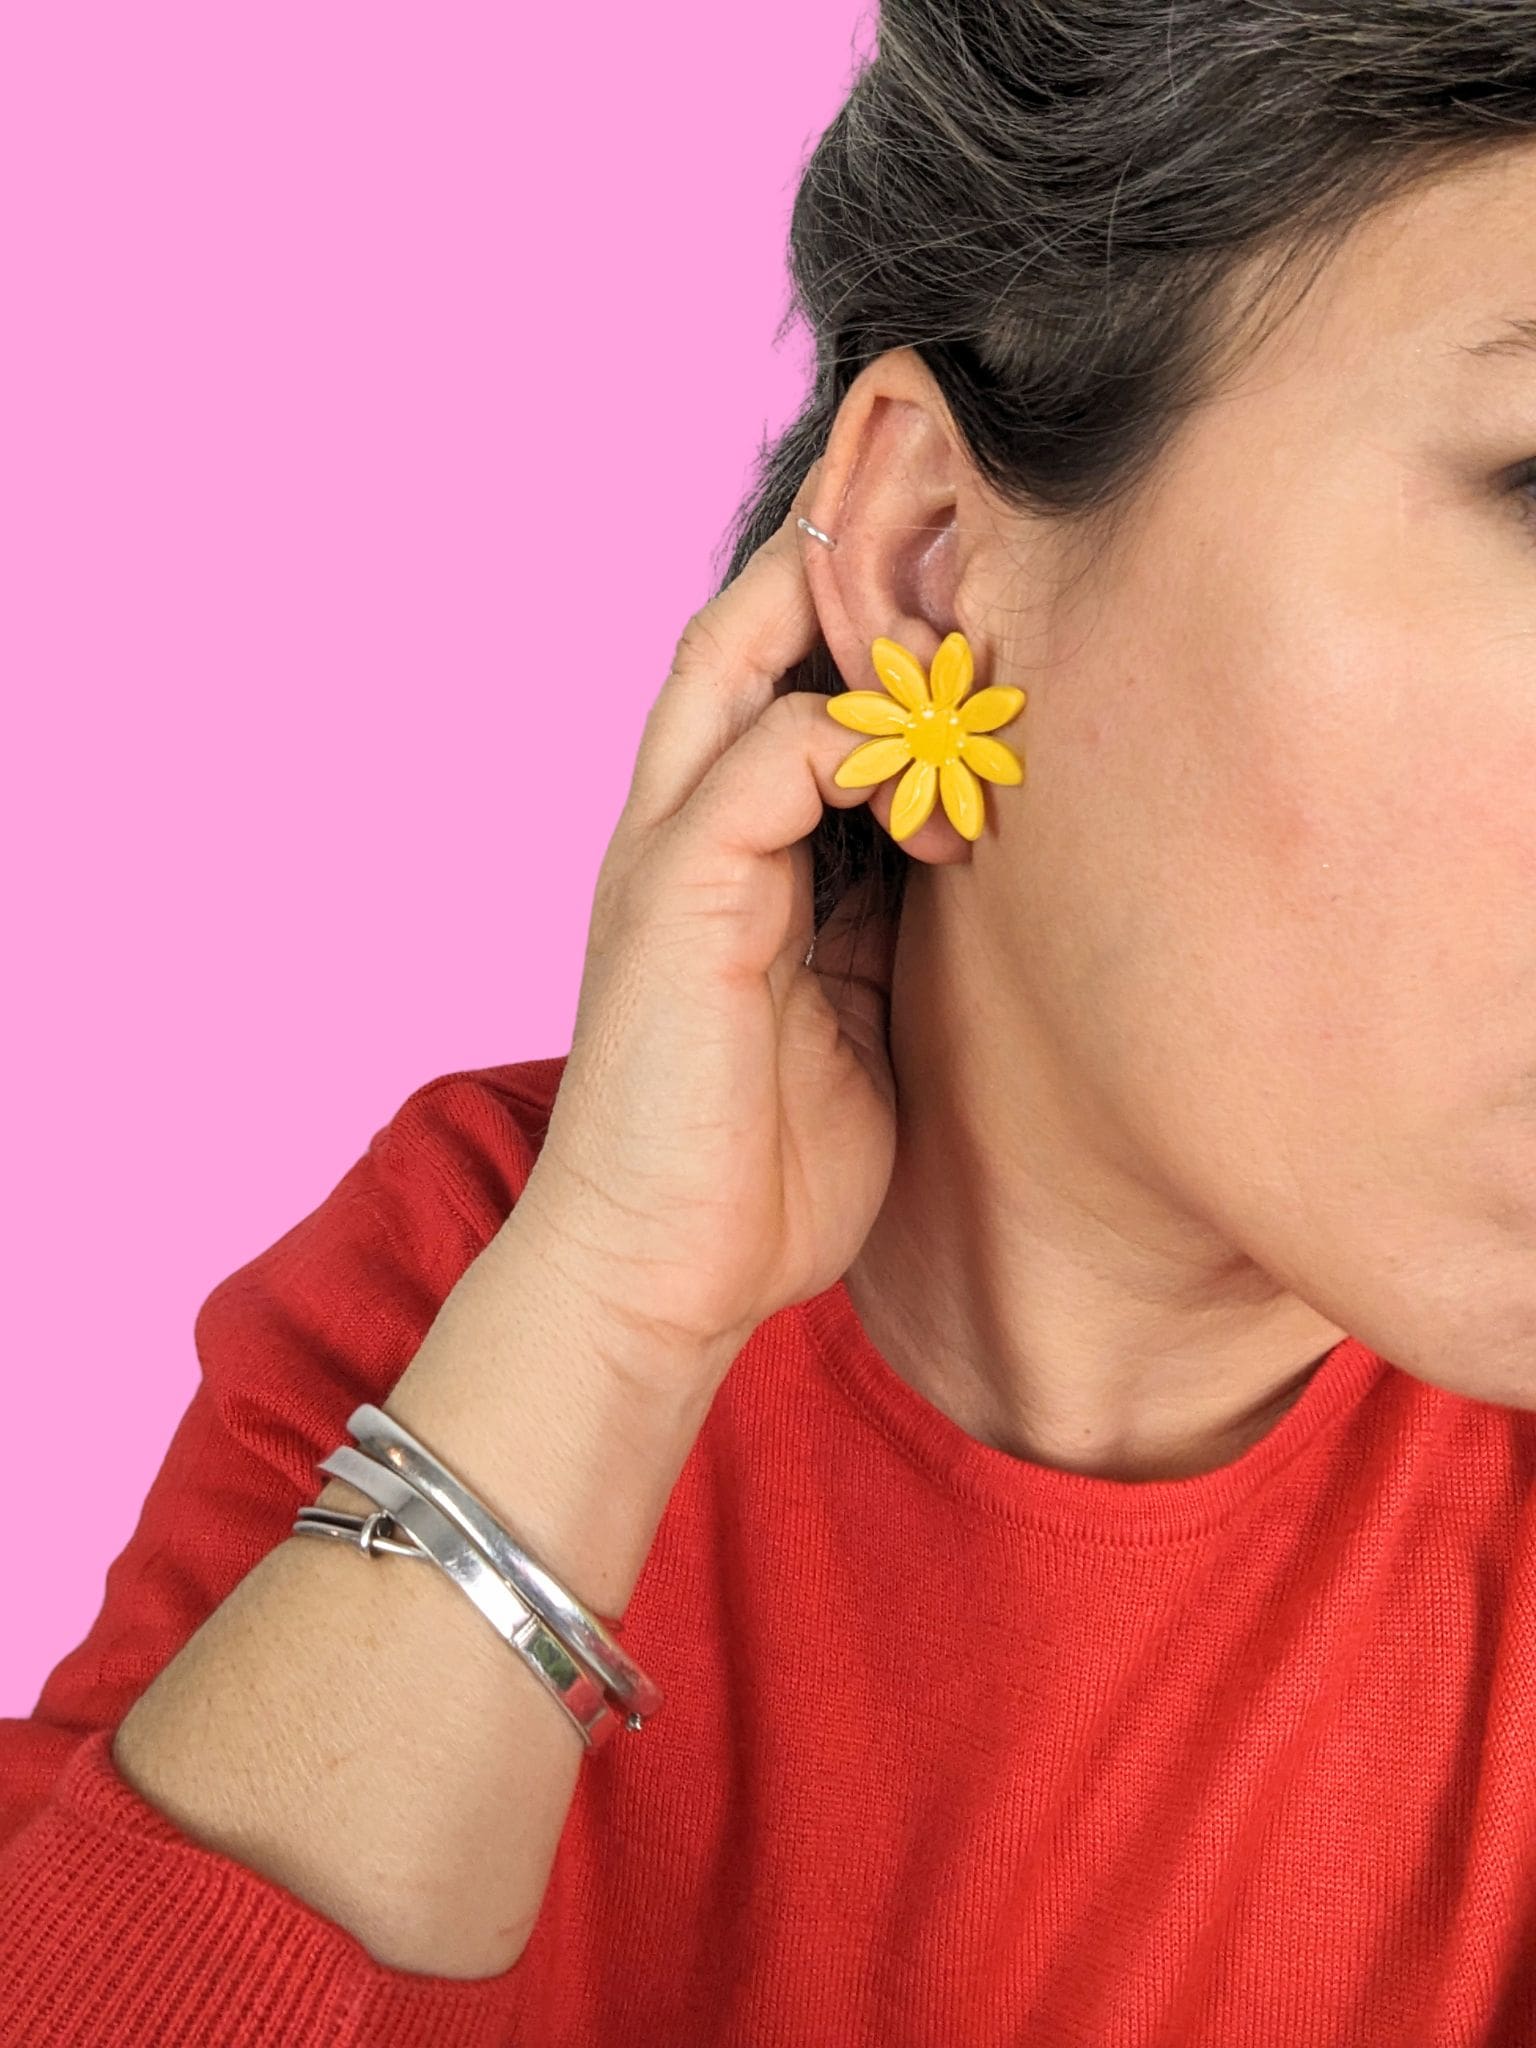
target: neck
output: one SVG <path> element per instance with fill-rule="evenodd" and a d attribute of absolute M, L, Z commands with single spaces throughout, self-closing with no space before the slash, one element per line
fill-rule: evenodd
<path fill-rule="evenodd" d="M 1136 1480 L 1189 1476 L 1229 1463 L 1272 1427 L 1300 1395 L 1322 1357 L 1346 1334 L 1281 1286 L 1177 1198 L 1108 1117 L 1101 1094 L 1044 1025 L 1027 989 L 1004 985 L 992 951 L 965 927 L 965 867 L 922 871 L 939 886 L 907 889 L 892 977 L 891 1052 L 898 1088 L 898 1155 L 888 1196 L 845 1281 L 861 1322 L 894 1371 L 973 1437 L 1021 1458 L 1099 1477 Z M 978 963 L 986 963 L 988 987 L 978 989 Z"/>

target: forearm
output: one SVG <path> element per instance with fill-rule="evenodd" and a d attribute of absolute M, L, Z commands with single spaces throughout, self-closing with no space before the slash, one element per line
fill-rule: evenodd
<path fill-rule="evenodd" d="M 346 1546 L 292 1536 L 261 1559 L 124 1716 L 112 1753 L 123 1778 L 191 1835 L 282 1884 L 353 1934 L 389 1967 L 467 1978 L 500 1974 L 518 1959 L 536 1920 L 586 1749 L 565 1714 L 456 1586 L 427 1561 L 364 1557 Z M 419 1351 L 383 1405 L 439 1455 L 568 1589 L 595 1613 L 623 1612 L 727 1357 L 699 1362 L 697 1399 L 645 1397 L 647 1340 L 597 1316 L 547 1277 L 514 1214 L 449 1296 Z M 325 1503 L 366 1513 L 373 1503 L 335 1479 L 317 1497 Z"/>

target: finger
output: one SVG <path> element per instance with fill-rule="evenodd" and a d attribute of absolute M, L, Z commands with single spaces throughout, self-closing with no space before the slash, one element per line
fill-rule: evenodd
<path fill-rule="evenodd" d="M 680 839 L 697 850 L 701 866 L 719 856 L 722 874 L 743 856 L 753 860 L 780 853 L 814 830 L 825 807 L 850 808 L 869 799 L 868 787 L 843 788 L 833 778 L 848 753 L 847 731 L 825 715 L 826 698 L 820 691 L 791 691 L 770 699 L 766 708 L 708 770 L 673 820 Z"/>
<path fill-rule="evenodd" d="M 840 1036 L 850 1045 L 873 1082 L 888 1099 L 894 1101 L 895 1089 L 890 1050 L 890 992 L 899 920 L 881 909 L 875 875 L 847 889 L 815 940 L 814 957 L 808 966 L 796 949 L 793 968 L 778 991 L 781 1007 L 813 988 L 835 1017 Z"/>
<path fill-rule="evenodd" d="M 872 875 L 846 892 L 814 940 L 810 965 L 852 1039 L 876 1049 L 883 1048 L 888 1024 L 899 918 L 880 909 L 876 878 Z"/>
<path fill-rule="evenodd" d="M 669 903 L 682 918 L 702 920 L 689 943 L 700 944 L 700 933 L 718 935 L 744 971 L 769 973 L 782 956 L 788 967 L 781 981 L 792 982 L 811 935 L 812 894 L 809 849 L 802 846 L 827 807 L 848 808 L 867 800 L 868 790 L 839 788 L 833 777 L 847 750 L 847 732 L 825 716 L 825 697 L 818 691 L 790 691 L 771 699 L 766 710 L 706 773 L 695 791 L 643 850 L 658 905 Z"/>
<path fill-rule="evenodd" d="M 651 826 L 677 813 L 713 765 L 772 703 L 775 687 L 787 670 L 814 650 L 820 627 L 805 571 L 805 549 L 818 545 L 796 523 L 813 498 L 821 461 L 808 472 L 783 523 L 751 556 L 738 575 L 692 617 L 681 636 L 670 673 L 648 712 L 625 810 L 628 822 Z"/>
<path fill-rule="evenodd" d="M 850 1016 L 859 1022 L 862 1031 L 849 1033 L 872 1042 L 882 1041 L 888 1010 L 898 920 L 885 905 L 873 871 L 844 890 L 820 928 L 813 932 L 814 862 L 808 837 L 788 849 L 794 872 L 794 916 L 781 953 L 770 968 L 769 977 L 779 1004 L 809 970 L 822 979 L 825 995 L 845 1021 Z"/>

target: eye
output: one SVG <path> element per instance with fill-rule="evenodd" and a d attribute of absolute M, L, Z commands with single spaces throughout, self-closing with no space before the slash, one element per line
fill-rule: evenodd
<path fill-rule="evenodd" d="M 1519 515 L 1523 520 L 1536 522 L 1536 456 L 1522 462 L 1507 474 L 1507 485 L 1515 497 Z"/>

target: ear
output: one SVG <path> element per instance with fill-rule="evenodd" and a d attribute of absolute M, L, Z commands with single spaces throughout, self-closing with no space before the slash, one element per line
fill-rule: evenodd
<path fill-rule="evenodd" d="M 870 652 L 879 636 L 896 640 L 928 667 L 947 632 L 964 631 L 975 655 L 976 690 L 986 686 L 989 649 L 959 614 L 963 607 L 968 523 L 956 515 L 979 495 L 979 481 L 934 377 L 913 349 L 891 349 L 861 371 L 842 402 L 825 451 L 809 520 L 838 542 L 832 551 L 803 533 L 806 568 L 824 639 L 847 687 L 858 690 L 881 688 Z M 927 822 L 902 844 L 904 852 L 929 863 L 968 863 L 974 850 L 937 805 Z M 887 833 L 898 777 L 875 788 L 867 804 Z"/>

